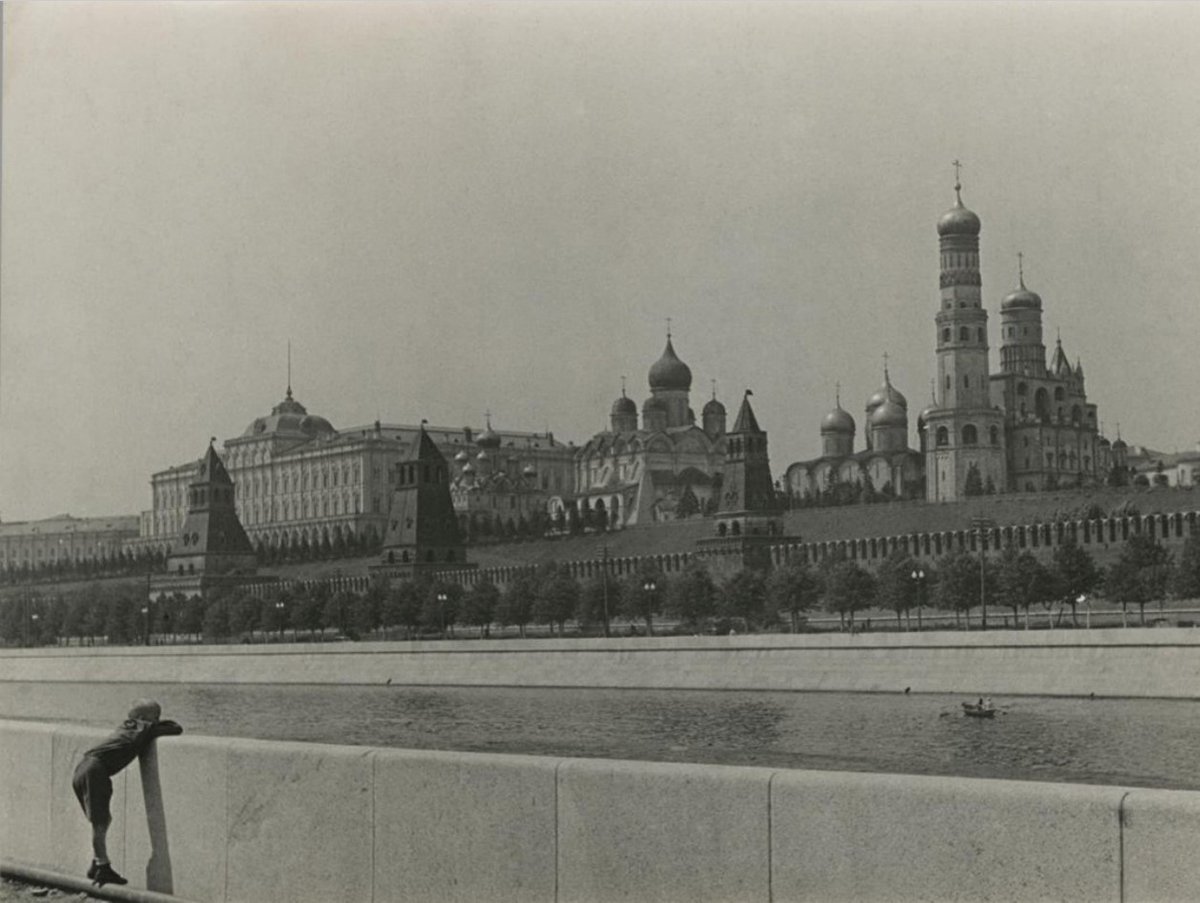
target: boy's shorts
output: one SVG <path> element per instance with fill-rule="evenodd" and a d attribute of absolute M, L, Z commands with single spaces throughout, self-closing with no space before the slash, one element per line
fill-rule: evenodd
<path fill-rule="evenodd" d="M 73 789 L 89 821 L 95 825 L 107 825 L 111 823 L 110 802 L 112 794 L 112 784 L 111 779 L 100 761 L 90 756 L 85 756 L 76 768 L 72 780 Z"/>

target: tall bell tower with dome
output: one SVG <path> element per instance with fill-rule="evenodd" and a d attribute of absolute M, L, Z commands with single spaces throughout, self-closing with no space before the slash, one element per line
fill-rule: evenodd
<path fill-rule="evenodd" d="M 983 486 L 1002 492 L 1007 486 L 1003 413 L 992 404 L 988 356 L 987 312 L 982 303 L 979 245 L 980 217 L 963 205 L 956 161 L 956 203 L 937 223 L 940 251 L 940 305 L 935 319 L 937 359 L 936 405 L 925 414 L 926 444 L 926 492 L 928 501 L 954 501 Z"/>

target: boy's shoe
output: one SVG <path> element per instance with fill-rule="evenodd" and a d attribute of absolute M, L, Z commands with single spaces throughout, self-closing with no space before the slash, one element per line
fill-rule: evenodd
<path fill-rule="evenodd" d="M 128 884 L 127 880 L 113 869 L 109 863 L 93 865 L 94 871 L 89 869 L 89 876 L 96 885 L 112 884 L 121 885 Z"/>
<path fill-rule="evenodd" d="M 96 872 L 99 867 L 97 863 L 93 860 L 86 873 L 86 877 L 90 880 L 95 878 Z"/>

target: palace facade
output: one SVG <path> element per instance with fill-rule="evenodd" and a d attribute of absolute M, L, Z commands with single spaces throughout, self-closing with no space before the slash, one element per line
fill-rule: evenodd
<path fill-rule="evenodd" d="M 335 548 L 348 543 L 377 542 L 386 532 L 389 499 L 398 479 L 396 468 L 412 452 L 423 427 L 376 423 L 338 431 L 326 418 L 311 414 L 294 396 L 289 385 L 283 400 L 268 414 L 254 419 L 240 436 L 225 440 L 221 459 L 234 483 L 237 514 L 255 549 Z M 446 457 L 478 456 L 481 437 L 497 467 L 523 475 L 520 492 L 538 495 L 544 509 L 546 497 L 570 487 L 573 449 L 557 441 L 551 433 L 529 433 L 425 426 L 424 431 Z M 139 540 L 132 544 L 168 552 L 180 531 L 188 509 L 188 488 L 197 477 L 200 460 L 165 469 L 151 476 L 152 508 L 141 515 Z M 507 512 L 514 490 L 506 494 L 493 493 L 488 501 Z"/>

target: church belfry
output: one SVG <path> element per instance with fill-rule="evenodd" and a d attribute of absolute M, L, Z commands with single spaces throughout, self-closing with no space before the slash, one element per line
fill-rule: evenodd
<path fill-rule="evenodd" d="M 956 203 L 937 223 L 940 254 L 940 305 L 935 319 L 937 359 L 936 405 L 926 417 L 927 444 L 926 473 L 927 498 L 932 501 L 950 501 L 983 491 L 989 485 L 997 492 L 1006 488 L 1003 415 L 991 402 L 988 354 L 987 313 L 982 304 L 979 245 L 980 217 L 963 205 L 957 171 L 959 166 L 956 160 Z"/>

